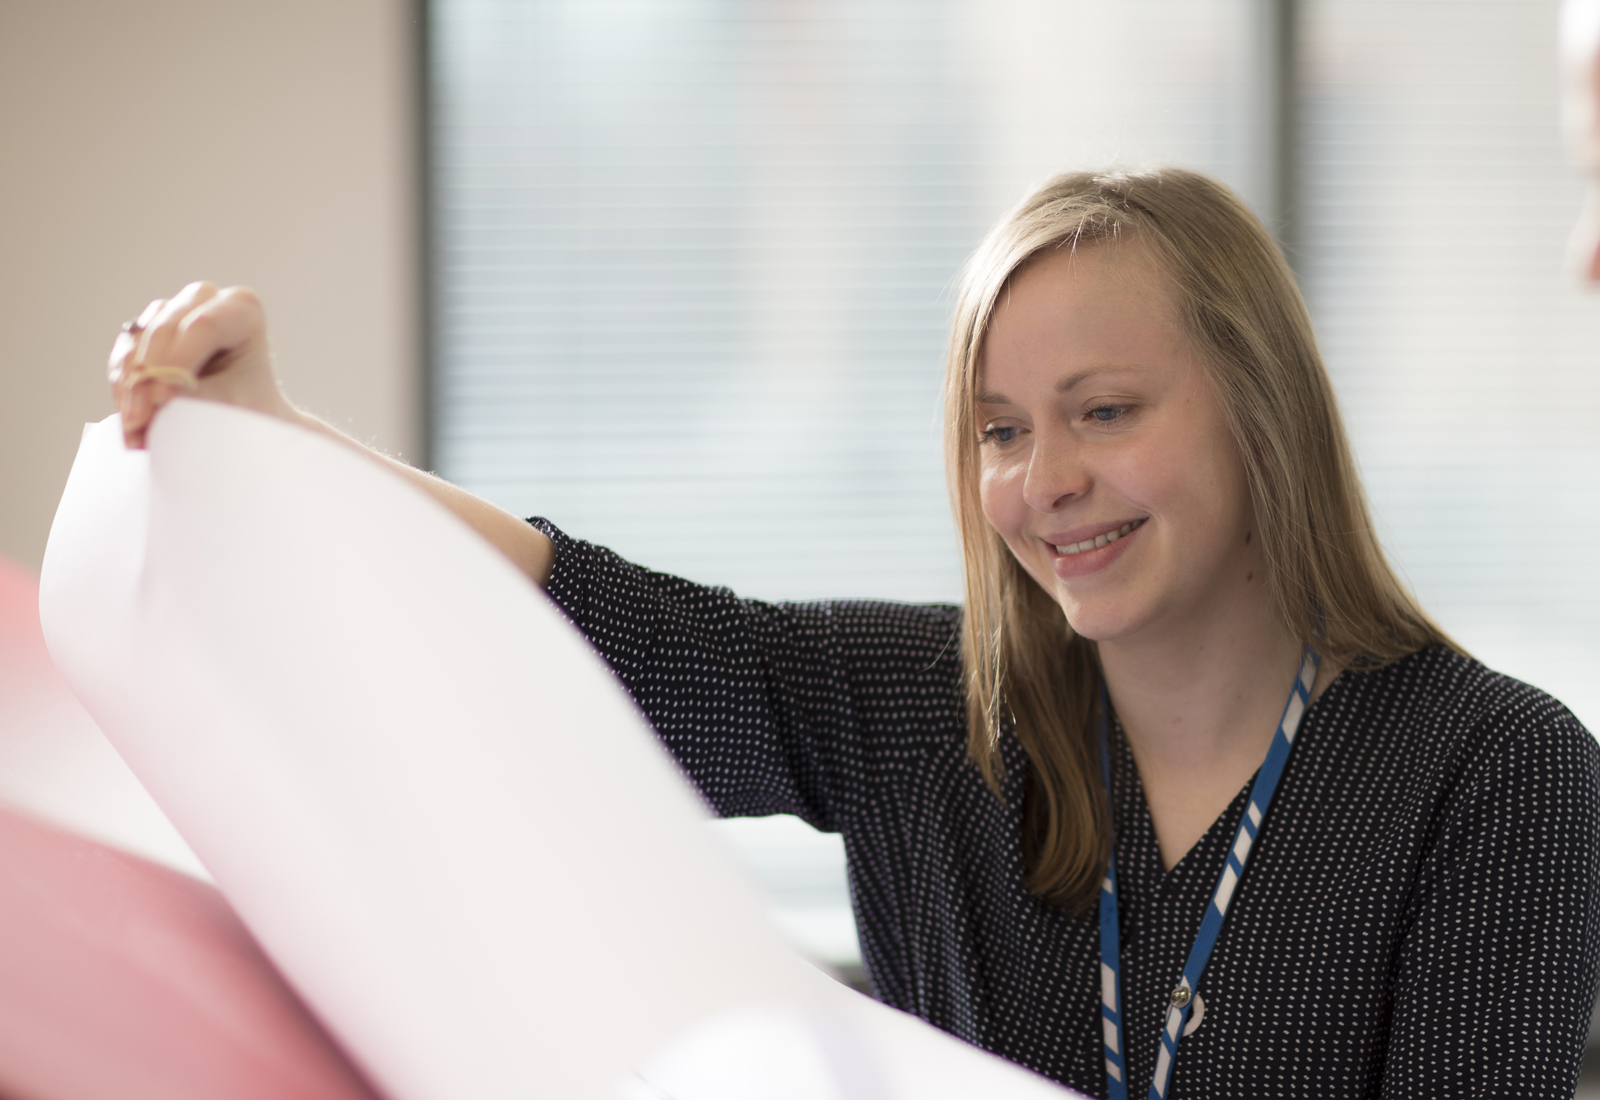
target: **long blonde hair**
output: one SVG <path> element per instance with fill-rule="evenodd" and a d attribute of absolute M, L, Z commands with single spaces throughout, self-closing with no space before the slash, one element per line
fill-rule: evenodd
<path fill-rule="evenodd" d="M 1096 740 L 1099 669 L 1094 644 L 1074 634 L 1056 603 L 1022 568 L 982 513 L 978 492 L 979 428 L 974 417 L 983 342 L 998 296 L 1021 267 L 1046 250 L 1136 238 L 1149 248 L 1176 286 L 1181 323 L 1204 364 L 1241 454 L 1262 542 L 1269 590 L 1288 630 L 1345 669 L 1378 667 L 1434 643 L 1453 645 L 1396 577 L 1376 538 L 1333 393 L 1295 280 L 1277 246 L 1254 215 L 1225 186 L 1190 170 L 1167 169 L 1129 174 L 1072 173 L 1056 177 L 1025 199 L 987 237 L 965 269 L 948 353 L 945 398 L 945 460 L 964 563 L 966 603 L 962 629 L 970 755 L 998 797 L 1004 772 L 998 745 L 1008 723 L 1029 758 L 1021 837 L 1032 892 L 1073 912 L 1093 901 L 1109 857 L 1112 830 Z"/>

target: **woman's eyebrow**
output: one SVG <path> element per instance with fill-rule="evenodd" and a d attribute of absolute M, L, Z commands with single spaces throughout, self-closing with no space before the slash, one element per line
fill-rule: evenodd
<path fill-rule="evenodd" d="M 1140 373 L 1140 368 L 1129 365 L 1117 365 L 1092 368 L 1072 374 L 1057 383 L 1054 388 L 1057 393 L 1067 393 L 1088 379 L 1096 376 L 1108 374 Z"/>
<path fill-rule="evenodd" d="M 1056 393 L 1067 393 L 1085 381 L 1096 376 L 1110 374 L 1139 373 L 1141 368 L 1133 366 L 1096 367 L 1073 373 L 1055 384 L 1053 388 Z M 978 392 L 974 397 L 974 403 L 984 405 L 1008 405 L 1016 403 L 1004 395 L 990 391 Z"/>

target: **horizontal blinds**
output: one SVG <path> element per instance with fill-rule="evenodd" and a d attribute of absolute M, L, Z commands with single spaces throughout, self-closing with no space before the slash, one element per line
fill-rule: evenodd
<path fill-rule="evenodd" d="M 1581 185 L 1558 135 L 1555 0 L 1305 0 L 1306 49 L 1302 269 L 1309 299 L 1389 550 L 1426 605 L 1457 638 L 1487 663 L 1551 691 L 1600 729 L 1600 395 L 1600 302 L 1562 268 L 1566 236 L 1580 205 Z"/>
<path fill-rule="evenodd" d="M 1117 5 L 956 0 L 855 0 L 843 2 L 436 0 L 433 11 L 439 344 L 433 452 L 443 474 L 521 514 L 537 513 L 648 565 L 766 597 L 869 596 L 917 600 L 957 598 L 960 587 L 938 447 L 938 394 L 953 280 L 983 231 L 1036 180 L 1059 168 L 1165 159 L 1196 165 L 1250 185 L 1243 0 L 1131 0 Z"/>

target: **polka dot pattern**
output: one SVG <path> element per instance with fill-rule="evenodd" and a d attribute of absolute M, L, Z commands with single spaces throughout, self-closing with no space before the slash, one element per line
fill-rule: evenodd
<path fill-rule="evenodd" d="M 1430 648 L 1373 673 L 1342 673 L 1309 711 L 1200 989 L 1205 1018 L 1180 1046 L 1170 1097 L 1572 1097 L 1600 967 L 1600 749 L 1572 715 L 1547 695 L 1442 648 Z M 611 664 L 704 797 L 723 816 L 791 813 L 843 837 L 865 961 L 882 1000 L 1090 1095 L 1107 1095 L 1100 1042 L 1097 914 L 1067 916 L 1026 893 L 1018 836 L 1025 754 L 1005 736 L 1006 799 L 996 800 L 966 757 L 956 606 L 850 602 L 770 605 L 646 570 L 534 520 L 558 545 L 550 593 Z M 1113 807 L 1121 882 L 1122 975 L 1130 1096 L 1144 1096 L 1153 1071 L 1164 1006 L 1179 974 L 1247 800 L 1248 786 L 1178 865 L 1165 872 L 1130 751 L 1113 731 Z"/>

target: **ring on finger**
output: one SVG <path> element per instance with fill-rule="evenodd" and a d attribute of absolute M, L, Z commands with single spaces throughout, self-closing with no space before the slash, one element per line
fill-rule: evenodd
<path fill-rule="evenodd" d="M 155 381 L 167 383 L 188 392 L 198 389 L 198 381 L 191 372 L 175 366 L 141 364 L 132 370 L 123 370 L 118 380 L 125 380 L 130 387 L 135 387 L 146 381 Z"/>
<path fill-rule="evenodd" d="M 131 335 L 136 335 L 144 331 L 145 327 L 139 319 L 131 319 L 123 322 L 120 327 L 120 331 Z"/>

